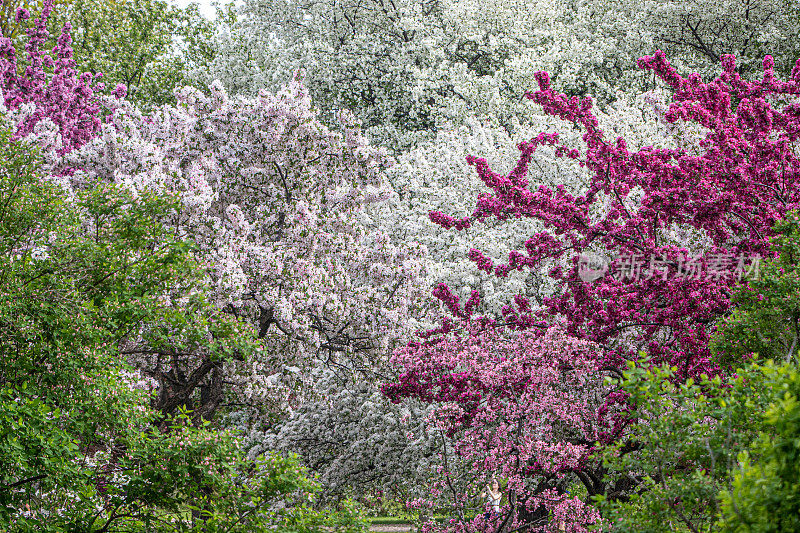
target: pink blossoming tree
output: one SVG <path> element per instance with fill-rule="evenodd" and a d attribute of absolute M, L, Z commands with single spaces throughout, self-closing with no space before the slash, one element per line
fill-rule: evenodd
<path fill-rule="evenodd" d="M 33 134 L 39 136 L 46 131 L 50 131 L 51 143 L 59 155 L 66 153 L 84 144 L 100 131 L 101 95 L 97 92 L 105 90 L 104 84 L 98 81 L 101 75 L 78 74 L 73 56 L 71 26 L 66 24 L 52 49 L 48 51 L 42 48 L 51 36 L 46 25 L 53 8 L 53 1 L 49 0 L 44 3 L 41 15 L 27 31 L 28 37 L 24 69 L 21 73 L 17 52 L 11 40 L 5 37 L 0 38 L 0 85 L 3 95 L 3 104 L 8 111 L 16 111 L 17 135 L 23 137 Z M 21 21 L 31 17 L 26 9 L 22 8 L 17 11 L 17 19 Z M 117 98 L 124 97 L 126 90 L 121 84 L 113 92 Z"/>
<path fill-rule="evenodd" d="M 731 310 L 730 294 L 743 268 L 752 267 L 752 257 L 775 255 L 768 245 L 774 223 L 800 204 L 800 163 L 796 145 L 800 131 L 800 61 L 787 82 L 776 79 L 771 56 L 764 59 L 763 79 L 747 82 L 737 74 L 733 56 L 722 57 L 723 73 L 708 83 L 695 74 L 683 79 L 660 52 L 640 60 L 638 66 L 652 71 L 674 91 L 673 101 L 663 116 L 667 122 L 704 130 L 698 143 L 680 148 L 629 147 L 624 138 L 609 139 L 600 128 L 590 98 L 570 98 L 552 91 L 547 73 L 537 73 L 539 90 L 526 95 L 549 114 L 582 131 L 585 146 L 565 145 L 557 133 L 543 133 L 519 145 L 521 157 L 510 174 L 495 173 L 482 158 L 468 158 L 490 191 L 480 196 L 473 214 L 460 218 L 432 211 L 430 219 L 445 228 L 461 230 L 480 223 L 528 218 L 541 221 L 546 229 L 529 237 L 522 251 L 511 251 L 507 258 L 493 258 L 474 248 L 468 254 L 479 270 L 503 278 L 514 270 L 535 272 L 544 269 L 555 282 L 557 290 L 537 308 L 521 294 L 504 306 L 500 316 L 473 316 L 480 295 L 476 290 L 465 304 L 443 283 L 433 293 L 451 311 L 440 327 L 423 334 L 424 341 L 394 354 L 402 376 L 383 390 L 392 398 L 414 397 L 442 405 L 433 425 L 455 440 L 452 456 L 467 464 L 460 471 L 462 487 L 494 474 L 508 480 L 508 503 L 497 517 L 454 520 L 447 528 L 458 531 L 509 531 L 526 524 L 551 530 L 580 531 L 598 517 L 582 507 L 594 494 L 617 498 L 636 484 L 631 475 L 609 479 L 601 464 L 588 458 L 592 444 L 625 440 L 626 397 L 587 378 L 599 369 L 616 375 L 643 350 L 656 362 L 677 367 L 676 380 L 724 371 L 711 357 L 707 343 L 719 320 Z M 576 194 L 562 186 L 529 188 L 529 166 L 534 152 L 543 148 L 577 161 L 591 173 L 587 188 Z M 605 256 L 609 264 L 595 276 L 587 277 L 580 257 Z M 579 480 L 584 501 L 567 499 L 567 482 L 553 482 L 569 472 Z M 447 472 L 443 477 L 450 502 L 463 506 L 468 492 L 454 487 Z M 531 501 L 538 501 L 551 520 L 543 524 Z M 560 336 L 553 334 L 552 323 L 555 318 L 564 327 Z M 530 436 L 524 436 L 529 413 L 534 419 Z M 591 343 L 592 349 L 575 350 L 576 343 Z M 635 449 L 631 442 L 621 453 Z"/>
<path fill-rule="evenodd" d="M 738 258 L 749 257 L 770 255 L 768 244 L 774 223 L 800 204 L 800 163 L 795 146 L 800 130 L 800 63 L 789 81 L 777 81 L 770 56 L 765 57 L 763 80 L 746 82 L 735 71 L 734 57 L 724 56 L 722 75 L 706 84 L 697 76 L 681 78 L 662 53 L 640 59 L 640 67 L 652 70 L 675 91 L 674 101 L 665 115 L 666 121 L 696 123 L 708 130 L 697 146 L 680 149 L 629 148 L 623 138 L 608 139 L 600 129 L 589 98 L 568 98 L 551 90 L 546 73 L 536 75 L 541 89 L 526 96 L 549 112 L 584 131 L 585 149 L 561 145 L 558 134 L 542 134 L 519 146 L 521 154 L 517 167 L 507 175 L 494 173 L 481 158 L 469 159 L 492 193 L 480 196 L 472 216 L 456 219 L 435 211 L 430 219 L 446 228 L 462 228 L 491 219 L 535 218 L 548 227 L 525 242 L 525 251 L 511 251 L 506 261 L 485 256 L 479 249 L 469 253 L 479 269 L 503 277 L 513 270 L 533 270 L 561 259 L 549 273 L 561 288 L 539 309 L 533 309 L 523 297 L 504 307 L 501 323 L 518 330 L 545 328 L 547 316 L 560 315 L 567 317 L 569 333 L 598 343 L 604 347 L 603 361 L 617 366 L 644 348 L 659 362 L 670 362 L 686 377 L 717 371 L 706 346 L 715 320 L 730 308 L 729 290 L 737 281 Z M 591 182 L 583 194 L 572 195 L 560 187 L 529 190 L 527 175 L 532 152 L 543 147 L 553 147 L 557 155 L 577 159 L 591 171 Z M 580 275 L 579 254 L 592 252 L 605 255 L 612 260 L 608 274 L 593 282 L 585 282 Z M 682 231 L 696 234 L 702 244 L 695 251 L 674 243 L 674 235 Z M 638 263 L 641 275 L 625 275 L 623 261 Z M 445 301 L 453 297 L 444 286 L 436 296 Z"/>
<path fill-rule="evenodd" d="M 595 442 L 607 439 L 605 424 L 598 424 L 598 410 L 605 401 L 601 379 L 604 372 L 596 365 L 598 347 L 592 343 L 565 335 L 564 323 L 553 325 L 542 337 L 526 333 L 505 335 L 493 329 L 474 331 L 429 343 L 414 343 L 395 353 L 394 362 L 406 370 L 398 382 L 384 386 L 384 392 L 394 398 L 412 396 L 438 405 L 431 419 L 431 430 L 441 444 L 440 480 L 434 485 L 432 503 L 451 508 L 455 519 L 444 529 L 458 531 L 511 530 L 526 526 L 539 530 L 547 525 L 549 513 L 581 518 L 574 524 L 581 529 L 598 521 L 599 516 L 579 499 L 564 494 L 572 472 L 589 480 L 584 471 Z M 482 502 L 476 499 L 482 488 L 495 476 L 506 481 L 507 501 L 501 513 L 484 515 Z M 437 529 L 428 523 L 428 531 Z M 475 508 L 481 511 L 473 518 Z"/>

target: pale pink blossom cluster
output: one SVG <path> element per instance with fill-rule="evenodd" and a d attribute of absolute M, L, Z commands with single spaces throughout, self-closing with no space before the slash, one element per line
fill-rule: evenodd
<path fill-rule="evenodd" d="M 442 451 L 443 469 L 440 482 L 435 488 L 443 497 L 440 502 L 455 498 L 450 504 L 465 511 L 474 497 L 469 484 L 456 487 L 449 479 L 465 475 L 454 466 L 458 463 L 478 486 L 485 484 L 489 475 L 507 480 L 507 489 L 513 500 L 501 515 L 510 517 L 518 527 L 525 523 L 526 515 L 540 508 L 554 512 L 564 499 L 544 490 L 547 486 L 553 489 L 569 474 L 583 470 L 596 443 L 614 438 L 614 422 L 598 416 L 599 408 L 605 401 L 603 373 L 597 364 L 600 346 L 567 335 L 564 322 L 551 327 L 541 336 L 526 333 L 501 333 L 494 329 L 472 328 L 471 332 L 413 344 L 394 353 L 393 362 L 404 370 L 397 382 L 383 386 L 384 393 L 397 402 L 406 397 L 418 398 L 438 406 L 431 418 L 432 429 L 446 437 L 453 449 Z M 463 520 L 456 531 L 481 531 L 485 525 L 482 515 L 473 521 Z"/>

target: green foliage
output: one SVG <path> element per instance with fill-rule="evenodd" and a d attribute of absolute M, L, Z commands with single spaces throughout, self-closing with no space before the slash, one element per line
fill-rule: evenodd
<path fill-rule="evenodd" d="M 733 369 L 754 354 L 763 364 L 752 363 L 722 378 L 677 383 L 670 368 L 649 368 L 646 361 L 631 363 L 622 385 L 634 408 L 631 415 L 634 420 L 629 439 L 602 454 L 610 476 L 624 480 L 635 490 L 607 495 L 598 499 L 615 531 L 800 531 L 800 403 L 800 377 L 795 363 L 800 312 L 800 217 L 794 212 L 776 224 L 772 248 L 781 255 L 762 263 L 759 276 L 740 287 L 731 297 L 736 306 L 733 315 L 721 324 L 712 342 L 712 349 L 719 362 Z M 783 365 L 773 364 L 773 359 L 783 360 Z"/>
<path fill-rule="evenodd" d="M 364 506 L 366 515 L 371 517 L 371 523 L 390 523 L 382 521 L 376 521 L 374 517 L 391 517 L 387 519 L 399 521 L 394 523 L 406 523 L 416 518 L 418 513 L 411 511 L 406 507 L 405 502 L 411 498 L 404 495 L 391 495 L 387 494 L 382 491 L 371 491 L 373 492 L 363 494 L 358 501 Z"/>
<path fill-rule="evenodd" d="M 319 486 L 310 479 L 296 456 L 284 457 L 271 454 L 250 460 L 241 452 L 239 439 L 232 433 L 225 431 L 211 431 L 209 427 L 195 428 L 184 413 L 172 420 L 171 432 L 164 433 L 154 428 L 140 434 L 130 453 L 120 458 L 116 470 L 125 474 L 124 483 L 103 483 L 104 498 L 120 516 L 138 516 L 138 525 L 128 529 L 135 532 L 142 526 L 148 531 L 170 530 L 216 532 L 240 532 L 265 531 L 278 527 L 278 531 L 315 532 L 326 526 L 335 531 L 354 532 L 363 530 L 363 519 L 349 508 L 343 513 L 318 513 L 311 508 L 313 497 Z M 142 508 L 149 508 L 152 512 L 142 513 Z"/>
<path fill-rule="evenodd" d="M 128 98 L 141 105 L 161 104 L 174 101 L 173 89 L 187 84 L 186 73 L 189 68 L 199 68 L 211 59 L 210 37 L 212 33 L 212 23 L 201 16 L 195 3 L 182 10 L 163 0 L 73 0 L 69 5 L 57 10 L 52 23 L 56 36 L 65 22 L 71 23 L 76 64 L 80 72 L 104 73 L 102 81 L 112 90 L 119 82 L 128 86 Z"/>
<path fill-rule="evenodd" d="M 74 486 L 85 493 L 89 488 L 90 473 L 81 461 L 100 445 L 126 440 L 146 422 L 146 396 L 125 384 L 125 371 L 114 343 L 133 326 L 158 309 L 157 291 L 188 272 L 189 264 L 155 218 L 170 206 L 168 201 L 151 198 L 136 199 L 108 185 L 80 192 L 74 204 L 65 200 L 61 190 L 37 177 L 37 159 L 30 147 L 10 141 L 7 130 L 0 134 L 0 329 L 0 417 L 6 420 L 0 441 L 0 525 L 8 526 L 15 513 L 45 504 L 41 501 L 61 488 Z M 59 520 L 49 519 L 47 528 L 57 529 Z M 164 245 L 152 245 L 160 238 Z"/>
<path fill-rule="evenodd" d="M 633 490 L 600 496 L 597 500 L 613 532 L 720 531 L 720 516 L 725 517 L 724 531 L 798 531 L 797 519 L 800 502 L 798 462 L 800 426 L 800 406 L 797 402 L 800 380 L 795 366 L 788 364 L 778 366 L 769 361 L 763 365 L 750 364 L 725 381 L 719 378 L 675 384 L 673 370 L 665 367 L 645 369 L 632 363 L 622 386 L 636 407 L 631 414 L 635 420 L 628 440 L 604 451 L 602 456 L 609 477 L 623 481 L 616 486 L 628 486 Z M 769 517 L 790 516 L 780 522 Z"/>
<path fill-rule="evenodd" d="M 723 492 L 721 498 L 723 522 L 721 531 L 732 532 L 774 533 L 800 531 L 800 376 L 796 366 L 786 364 L 782 366 L 768 365 L 765 369 L 769 380 L 779 385 L 773 388 L 773 400 L 764 416 L 763 430 L 750 448 L 739 455 L 740 466 L 735 471 L 730 489 Z"/>
<path fill-rule="evenodd" d="M 787 360 L 796 359 L 800 329 L 800 217 L 797 212 L 791 212 L 773 228 L 779 234 L 771 240 L 773 249 L 780 254 L 778 258 L 762 261 L 759 278 L 750 281 L 732 296 L 735 311 L 719 328 L 710 346 L 718 361 L 724 365 L 734 367 L 754 353 L 761 360 Z"/>
<path fill-rule="evenodd" d="M 609 476 L 620 481 L 616 486 L 636 488 L 600 497 L 599 502 L 615 531 L 645 532 L 650 531 L 714 531 L 719 515 L 718 493 L 727 486 L 738 455 L 746 449 L 763 426 L 762 416 L 775 392 L 782 388 L 782 382 L 774 375 L 774 367 L 751 365 L 724 382 L 720 377 L 676 383 L 674 379 L 674 368 L 658 367 L 648 368 L 631 362 L 622 387 L 635 407 L 630 414 L 634 420 L 628 440 L 604 452 L 603 457 Z"/>

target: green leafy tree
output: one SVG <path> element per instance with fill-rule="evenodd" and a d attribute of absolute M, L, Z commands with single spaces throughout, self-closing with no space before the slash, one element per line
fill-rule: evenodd
<path fill-rule="evenodd" d="M 800 333 L 800 214 L 792 212 L 774 226 L 778 235 L 772 239 L 772 248 L 778 257 L 762 261 L 759 278 L 751 280 L 732 296 L 736 311 L 720 327 L 710 346 L 721 364 L 733 366 L 755 353 L 760 360 L 772 359 L 789 361 L 797 359 Z"/>
<path fill-rule="evenodd" d="M 751 532 L 756 533 L 800 531 L 800 373 L 795 366 L 786 364 L 780 367 L 768 366 L 769 371 L 780 384 L 774 391 L 773 401 L 764 415 L 764 429 L 750 448 L 739 455 L 739 468 L 735 469 L 731 486 L 721 494 L 721 504 L 723 521 L 721 530 L 727 532 Z"/>
<path fill-rule="evenodd" d="M 79 72 L 103 73 L 103 80 L 108 88 L 113 88 L 120 82 L 128 88 L 128 98 L 141 105 L 160 104 L 174 101 L 173 92 L 175 88 L 188 84 L 186 77 L 187 69 L 199 69 L 213 57 L 209 42 L 213 24 L 200 14 L 196 3 L 184 8 L 178 8 L 163 0 L 75 0 L 56 11 L 57 15 L 51 23 L 59 30 L 64 23 L 71 23 L 75 58 Z"/>
<path fill-rule="evenodd" d="M 738 467 L 732 471 L 732 483 L 721 494 L 722 530 L 732 532 L 776 532 L 800 530 L 800 411 L 800 374 L 797 369 L 798 338 L 800 329 L 800 214 L 793 212 L 774 226 L 778 234 L 772 241 L 772 246 L 778 257 L 764 261 L 759 279 L 753 280 L 734 295 L 737 310 L 720 328 L 713 340 L 714 351 L 721 362 L 732 364 L 741 358 L 776 359 L 785 362 L 782 366 L 767 365 L 770 380 L 778 385 L 771 387 L 771 403 L 762 412 L 761 430 L 752 445 L 738 455 Z"/>
<path fill-rule="evenodd" d="M 613 489 L 598 499 L 612 532 L 714 531 L 719 517 L 718 495 L 727 485 L 738 454 L 748 446 L 761 426 L 760 416 L 767 407 L 770 397 L 769 392 L 779 387 L 779 383 L 770 380 L 770 370 L 755 366 L 741 370 L 738 375 L 724 382 L 718 377 L 676 383 L 674 368 L 630 364 L 622 386 L 633 408 L 630 414 L 633 421 L 628 438 L 602 453 L 607 475 L 617 481 Z"/>
<path fill-rule="evenodd" d="M 615 532 L 631 532 L 798 531 L 800 502 L 798 461 L 800 426 L 800 374 L 792 363 L 776 364 L 769 360 L 763 364 L 750 363 L 724 382 L 718 378 L 674 384 L 674 370 L 664 367 L 646 369 L 631 367 L 622 385 L 635 408 L 631 413 L 635 421 L 628 441 L 603 452 L 603 458 L 608 474 L 618 479 L 635 481 L 636 491 L 622 490 L 598 498 L 608 529 Z M 625 489 L 623 481 L 616 487 Z"/>
<path fill-rule="evenodd" d="M 796 364 L 800 293 L 800 217 L 793 211 L 775 225 L 776 237 L 771 240 L 775 257 L 763 260 L 759 273 L 737 289 L 732 296 L 735 311 L 721 323 L 711 343 L 712 353 L 729 371 L 718 377 L 677 383 L 673 369 L 631 364 L 621 386 L 632 408 L 630 416 L 633 421 L 628 439 L 603 454 L 609 474 L 622 481 L 621 491 L 605 495 L 599 500 L 614 531 L 797 531 L 800 502 L 798 458 L 800 427 L 800 379 Z M 637 490 L 624 490 L 626 477 Z"/>

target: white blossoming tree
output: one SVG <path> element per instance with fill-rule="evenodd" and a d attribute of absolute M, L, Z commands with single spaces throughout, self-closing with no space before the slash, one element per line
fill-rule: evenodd
<path fill-rule="evenodd" d="M 640 0 L 633 2 L 621 0 L 607 0 L 602 3 L 611 11 L 622 13 L 656 48 L 660 49 L 690 72 L 696 70 L 710 79 L 719 69 L 721 54 L 736 55 L 739 72 L 747 75 L 760 73 L 763 57 L 768 54 L 774 56 L 776 71 L 788 76 L 800 52 L 799 29 L 800 6 L 792 0 L 689 0 L 678 2 L 663 0 Z"/>
<path fill-rule="evenodd" d="M 435 436 L 427 430 L 426 421 L 433 410 L 416 402 L 407 401 L 397 404 L 390 402 L 373 383 L 355 378 L 332 368 L 318 367 L 313 374 L 314 386 L 318 394 L 300 406 L 280 425 L 268 431 L 251 430 L 244 442 L 251 455 L 256 456 L 268 450 L 300 454 L 305 464 L 318 475 L 322 490 L 320 497 L 327 501 L 335 501 L 345 497 L 361 498 L 379 491 L 401 500 L 422 496 L 427 491 L 437 462 L 438 444 Z M 230 422 L 245 422 L 233 416 Z"/>
<path fill-rule="evenodd" d="M 766 52 L 777 58 L 779 70 L 789 71 L 798 52 L 798 7 L 790 0 L 717 1 L 627 0 L 488 0 L 484 1 L 424 0 L 313 1 L 300 4 L 287 0 L 245 0 L 240 8 L 232 8 L 218 31 L 215 58 L 209 69 L 194 73 L 194 77 L 206 82 L 218 77 L 232 93 L 255 94 L 262 88 L 274 89 L 297 70 L 306 71 L 309 90 L 323 110 L 348 108 L 365 121 L 366 132 L 392 149 L 405 148 L 432 137 L 432 132 L 461 124 L 470 117 L 497 116 L 505 126 L 524 116 L 521 95 L 532 86 L 535 71 L 549 71 L 556 87 L 572 95 L 592 94 L 603 106 L 614 100 L 619 90 L 641 92 L 653 88 L 654 79 L 636 68 L 636 59 L 658 49 L 667 50 L 672 61 L 686 71 L 716 72 L 721 53 L 740 55 L 743 72 L 753 72 Z"/>
<path fill-rule="evenodd" d="M 315 365 L 342 365 L 368 373 L 378 367 L 407 331 L 408 315 L 421 300 L 423 266 L 419 247 L 395 244 L 363 215 L 363 207 L 388 195 L 384 171 L 390 162 L 384 151 L 370 147 L 350 113 L 341 113 L 338 132 L 321 125 L 303 86 L 295 80 L 277 94 L 264 92 L 255 98 L 229 98 L 219 83 L 212 85 L 209 98 L 191 87 L 177 92 L 178 105 L 162 107 L 148 116 L 125 104 L 119 107 L 98 137 L 78 151 L 72 152 L 64 163 L 80 169 L 70 179 L 73 188 L 97 178 L 124 184 L 133 192 L 155 191 L 179 196 L 181 207 L 168 222 L 176 233 L 197 243 L 196 255 L 206 264 L 213 303 L 223 312 L 249 319 L 264 344 L 258 356 L 237 364 L 221 362 L 208 354 L 186 353 L 164 346 L 131 346 L 129 351 L 159 382 L 161 408 L 170 412 L 190 397 L 199 396 L 200 410 L 207 399 L 217 407 L 229 403 L 285 408 L 300 401 L 309 388 L 301 386 Z M 223 390 L 230 389 L 236 394 L 222 401 Z"/>

